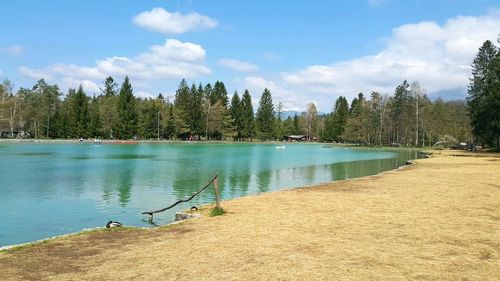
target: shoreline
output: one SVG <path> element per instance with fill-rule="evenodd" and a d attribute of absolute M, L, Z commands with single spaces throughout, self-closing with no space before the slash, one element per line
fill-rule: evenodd
<path fill-rule="evenodd" d="M 294 190 L 312 188 L 325 185 L 366 178 L 381 175 L 393 171 L 401 170 L 415 164 L 416 160 L 428 158 L 434 152 L 428 151 L 418 150 L 418 153 L 425 155 L 425 157 L 407 160 L 405 164 L 393 169 L 378 172 L 377 174 L 367 175 L 359 177 L 347 178 L 335 181 L 318 183 L 308 185 L 285 188 L 258 193 L 224 200 L 221 202 L 226 202 L 242 198 L 258 196 L 264 194 Z M 61 234 L 39 239 L 34 241 L 23 242 L 23 243 L 0 246 L 0 253 L 3 252 L 18 248 L 30 247 L 45 243 L 62 238 L 69 238 L 69 237 L 81 235 L 95 231 L 107 230 L 103 227 L 94 227 L 92 228 L 85 228 L 78 231 Z M 145 229 L 153 229 L 159 227 L 168 227 L 180 223 L 180 221 L 174 221 L 169 223 L 155 227 L 127 226 L 125 228 L 138 230 Z M 213 205 L 213 203 L 208 203 L 200 206 L 200 208 L 207 208 Z M 49 140 L 57 143 L 62 142 L 66 143 L 65 140 Z M 369 149 L 369 147 L 353 147 L 355 149 Z M 417 151 L 417 149 L 405 148 L 396 148 L 395 151 L 399 149 L 408 149 Z M 82 143 L 75 139 L 74 143 Z M 310 143 L 313 144 L 322 144 L 320 143 Z M 377 149 L 383 149 L 382 147 Z M 344 147 L 347 148 L 352 148 L 350 147 Z M 351 162 L 348 161 L 344 163 Z M 183 211 L 188 211 L 187 209 Z"/>
<path fill-rule="evenodd" d="M 36 279 L 62 280 L 75 279 L 93 280 L 114 278 L 151 280 L 164 279 L 190 279 L 202 276 L 207 280 L 290 279 L 321 280 L 325 279 L 384 280 L 392 279 L 453 280 L 461 279 L 478 280 L 492 280 L 500 275 L 500 211 L 500 188 L 499 182 L 500 154 L 489 153 L 481 155 L 458 151 L 439 151 L 429 158 L 416 160 L 414 165 L 409 165 L 370 176 L 243 197 L 221 202 L 227 212 L 224 216 L 188 220 L 176 225 L 142 230 L 125 228 L 114 231 L 96 231 L 68 237 L 58 238 L 45 243 L 0 253 L 0 275 L 7 276 L 5 280 Z M 210 205 L 205 205 L 199 212 L 206 214 Z"/>
<path fill-rule="evenodd" d="M 96 143 L 93 139 L 86 139 L 82 141 L 78 139 L 16 139 L 0 138 L 0 143 L 10 143 L 14 144 L 19 143 L 45 143 L 64 144 L 66 143 L 71 144 L 75 143 L 90 144 L 125 144 L 129 143 L 140 144 L 153 144 L 157 143 L 162 144 L 237 144 L 272 144 L 276 143 L 283 144 L 288 144 L 292 145 L 297 144 L 326 145 L 338 148 L 347 148 L 376 149 L 411 150 L 435 150 L 434 148 L 427 146 L 422 147 L 402 146 L 398 147 L 390 146 L 365 146 L 346 143 L 309 142 L 305 141 L 295 142 L 280 140 L 258 141 L 260 140 L 246 141 L 220 140 L 201 140 L 197 141 L 181 140 L 164 140 L 166 139 L 158 140 L 116 140 L 104 139 L 100 140 L 100 143 Z"/>
<path fill-rule="evenodd" d="M 348 178 L 336 181 L 319 183 L 308 185 L 289 188 L 284 188 L 245 196 L 232 198 L 227 200 L 221 200 L 222 203 L 241 198 L 258 196 L 264 194 L 294 190 L 312 188 L 335 183 L 354 180 L 382 175 L 389 172 L 405 169 L 412 165 L 417 164 L 413 161 L 420 160 L 418 159 L 411 159 L 405 164 L 396 168 L 380 172 L 376 174 L 363 176 L 361 177 Z M 0 247 L 0 253 L 7 251 L 14 250 L 18 248 L 30 247 L 45 243 L 59 239 L 82 235 L 96 231 L 106 231 L 106 227 L 96 227 L 92 228 L 87 228 L 74 232 L 66 233 L 23 243 L 1 246 Z M 143 230 L 167 227 L 180 223 L 187 220 L 175 221 L 154 227 L 124 226 L 129 229 L 138 230 Z M 419 151 L 419 153 L 425 154 L 425 157 L 420 159 L 424 159 L 429 157 L 433 153 L 428 151 Z M 201 209 L 205 209 L 214 205 L 214 203 L 208 203 L 200 206 Z M 188 220 L 195 219 L 194 217 Z M 188 209 L 183 211 L 188 211 Z"/>

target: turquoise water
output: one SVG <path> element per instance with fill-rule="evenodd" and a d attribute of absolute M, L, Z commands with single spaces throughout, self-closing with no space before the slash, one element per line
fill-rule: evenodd
<path fill-rule="evenodd" d="M 276 149 L 276 144 L 210 144 L 196 143 L 174 144 L 169 143 L 125 145 L 79 143 L 63 144 L 43 144 L 37 143 L 7 144 L 0 144 L 0 246 L 11 245 L 102 226 L 109 220 L 116 220 L 130 226 L 152 226 L 141 212 L 161 208 L 190 195 L 204 185 L 216 172 L 220 172 L 219 181 L 222 197 L 226 199 L 264 192 L 374 174 L 403 165 L 406 161 L 417 157 L 416 151 L 391 152 L 387 151 L 350 149 L 308 144 L 287 144 L 285 149 Z M 154 223 L 160 225 L 172 222 L 175 212 L 192 206 L 214 201 L 213 189 L 208 189 L 190 202 L 181 204 L 171 210 L 155 215 Z"/>

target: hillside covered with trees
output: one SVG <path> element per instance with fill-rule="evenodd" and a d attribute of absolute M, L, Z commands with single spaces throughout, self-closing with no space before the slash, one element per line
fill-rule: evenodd
<path fill-rule="evenodd" d="M 418 146 L 431 145 L 443 139 L 452 139 L 458 142 L 478 142 L 498 146 L 500 125 L 500 53 L 493 43 L 486 41 L 480 49 L 472 65 L 472 75 L 467 102 L 463 100 L 445 101 L 439 98 L 431 100 L 418 82 L 409 83 L 405 81 L 395 87 L 394 92 L 390 95 L 374 92 L 367 94 L 360 93 L 350 103 L 343 95 L 332 101 L 332 112 L 319 116 L 314 103 L 306 104 L 304 113 L 283 119 L 283 104 L 273 102 L 272 93 L 267 89 L 263 89 L 258 106 L 254 110 L 251 95 L 247 89 L 242 93 L 235 92 L 230 96 L 223 82 L 217 81 L 213 84 L 188 84 L 186 80 L 181 80 L 173 100 L 160 94 L 155 98 L 138 98 L 134 95 L 132 83 L 127 76 L 120 84 L 112 77 L 105 78 L 100 95 L 89 97 L 81 86 L 62 93 L 57 85 L 52 85 L 41 79 L 32 88 L 22 88 L 13 93 L 10 80 L 5 80 L 0 86 L 0 129 L 2 137 L 47 138 L 73 139 L 80 138 L 163 140 L 232 140 L 239 141 L 262 140 L 282 140 L 291 135 L 303 135 L 305 139 L 326 142 L 346 142 L 367 145 L 393 145 Z"/>

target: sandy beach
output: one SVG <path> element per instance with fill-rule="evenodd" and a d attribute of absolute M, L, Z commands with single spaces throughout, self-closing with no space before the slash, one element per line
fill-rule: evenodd
<path fill-rule="evenodd" d="M 326 184 L 319 186 L 261 194 L 223 202 L 222 206 L 229 213 L 218 217 L 207 217 L 208 207 L 201 209 L 202 217 L 171 226 L 145 230 L 129 228 L 97 231 L 51 240 L 47 242 L 0 253 L 0 279 L 5 280 L 256 280 L 500 280 L 500 154 L 477 154 L 453 151 L 436 152 L 431 158 L 416 160 L 414 165 L 375 176 Z"/>

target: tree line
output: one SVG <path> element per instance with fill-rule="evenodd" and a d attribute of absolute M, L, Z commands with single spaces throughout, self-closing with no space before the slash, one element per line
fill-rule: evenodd
<path fill-rule="evenodd" d="M 273 102 L 272 93 L 267 89 L 263 90 L 256 110 L 254 110 L 250 93 L 247 89 L 241 95 L 236 90 L 230 98 L 223 82 L 217 81 L 213 84 L 189 84 L 183 78 L 176 91 L 174 97 L 159 95 L 155 98 L 139 98 L 134 96 L 132 84 L 127 76 L 120 85 L 111 77 L 105 78 L 100 94 L 89 97 L 81 85 L 78 89 L 69 89 L 64 96 L 58 86 L 49 84 L 41 78 L 32 88 L 21 88 L 14 94 L 10 80 L 5 80 L 0 86 L 0 129 L 3 137 L 58 138 L 64 139 L 81 138 L 163 140 L 233 140 L 237 141 L 268 140 L 282 140 L 294 135 L 306 140 L 328 142 L 346 142 L 367 145 L 387 145 L 428 146 L 443 141 L 458 143 L 475 141 L 484 144 L 499 145 L 500 111 L 500 50 L 490 41 L 485 41 L 472 63 L 472 74 L 467 100 L 444 101 L 440 98 L 431 100 L 418 82 L 409 83 L 404 81 L 396 87 L 392 95 L 373 92 L 366 96 L 361 92 L 349 103 L 346 97 L 340 96 L 334 103 L 330 113 L 318 114 L 315 103 L 308 103 L 304 112 L 283 118 L 283 104 Z"/>
<path fill-rule="evenodd" d="M 491 41 L 487 40 L 481 46 L 472 63 L 472 75 L 468 90 L 469 95 L 467 100 L 473 133 L 478 142 L 492 146 L 495 145 L 497 150 L 500 150 L 500 52 L 499 47 L 495 46 Z M 500 43 L 500 34 L 496 42 Z"/>

